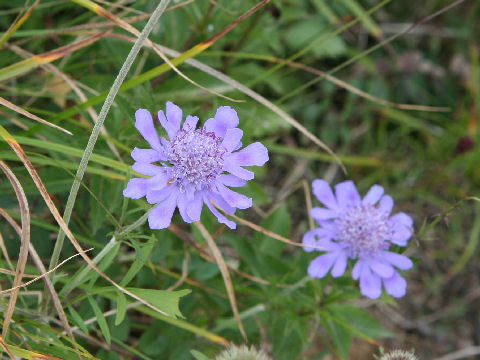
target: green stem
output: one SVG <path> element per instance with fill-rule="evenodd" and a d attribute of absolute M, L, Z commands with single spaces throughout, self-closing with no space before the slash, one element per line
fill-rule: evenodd
<path fill-rule="evenodd" d="M 68 226 L 80 185 L 93 150 L 106 117 L 118 91 L 143 44 L 154 27 L 170 1 L 171 0 L 161 0 L 130 51 L 111 88 L 106 98 L 91 134 L 76 174 L 67 202 L 63 218 Z M 65 234 L 60 228 L 50 263 L 49 270 L 53 269 L 58 263 L 61 251 L 64 243 Z"/>
<path fill-rule="evenodd" d="M 149 211 L 148 211 L 133 223 L 125 228 L 115 236 L 113 236 L 107 244 L 95 257 L 92 261 L 97 264 L 111 251 L 118 242 L 121 237 L 127 234 L 144 224 L 148 217 Z M 59 295 L 65 297 L 85 278 L 92 269 L 93 267 L 87 266 L 70 282 L 65 285 L 60 292 Z"/>
<path fill-rule="evenodd" d="M 74 287 L 79 284 L 92 269 L 90 266 L 86 266 L 78 275 L 64 286 L 60 292 L 59 295 L 64 297 L 67 296 Z M 104 258 L 117 243 L 117 240 L 114 235 L 107 244 L 92 260 L 96 265 Z"/>

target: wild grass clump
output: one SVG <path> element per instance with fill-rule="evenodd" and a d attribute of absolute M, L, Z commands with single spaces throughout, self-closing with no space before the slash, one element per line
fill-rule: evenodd
<path fill-rule="evenodd" d="M 160 1 L 24 0 L 0 4 L 0 175 L 0 294 L 1 324 L 0 351 L 2 359 L 174 359 L 219 360 L 366 359 L 381 359 L 452 358 L 478 355 L 478 265 L 475 260 L 480 232 L 478 123 L 480 70 L 477 45 L 479 4 L 465 1 L 425 1 L 409 6 L 388 0 L 373 3 L 354 0 L 242 1 L 212 0 Z M 389 350 L 408 347 L 414 351 Z"/>

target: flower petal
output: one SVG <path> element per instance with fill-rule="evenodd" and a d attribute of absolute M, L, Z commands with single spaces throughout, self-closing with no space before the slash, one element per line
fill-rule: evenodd
<path fill-rule="evenodd" d="M 325 180 L 321 179 L 315 179 L 312 184 L 312 191 L 319 201 L 323 203 L 327 207 L 331 209 L 337 210 L 338 206 L 337 201 L 329 184 Z"/>
<path fill-rule="evenodd" d="M 213 202 L 215 205 L 223 210 L 225 212 L 230 215 L 234 214 L 236 210 L 236 208 L 227 203 L 222 196 L 218 193 L 210 190 L 211 191 L 203 191 L 204 197 L 209 199 L 209 203 Z"/>
<path fill-rule="evenodd" d="M 410 269 L 413 265 L 413 262 L 408 257 L 404 255 L 386 251 L 385 251 L 383 252 L 382 253 L 382 258 L 389 263 L 394 266 L 401 270 L 406 270 Z"/>
<path fill-rule="evenodd" d="M 164 188 L 167 186 L 169 179 L 166 172 L 164 173 L 159 173 L 147 179 L 148 186 L 149 190 L 159 190 Z"/>
<path fill-rule="evenodd" d="M 369 266 L 362 266 L 360 276 L 360 288 L 362 295 L 363 295 L 369 298 L 375 299 L 381 296 L 381 288 L 382 284 L 379 276 L 371 272 Z"/>
<path fill-rule="evenodd" d="M 153 176 L 162 173 L 162 175 L 165 171 L 164 167 L 151 164 L 142 162 L 135 162 L 132 167 L 133 170 L 141 174 L 146 175 Z"/>
<path fill-rule="evenodd" d="M 407 284 L 406 280 L 399 275 L 396 271 L 393 276 L 387 279 L 383 279 L 383 282 L 387 293 L 394 297 L 398 298 L 403 297 L 406 293 Z"/>
<path fill-rule="evenodd" d="M 344 252 L 340 252 L 334 265 L 332 269 L 331 273 L 333 277 L 339 277 L 343 275 L 345 273 L 347 265 L 347 256 Z"/>
<path fill-rule="evenodd" d="M 154 126 L 152 117 L 149 111 L 145 109 L 138 109 L 135 113 L 135 126 L 140 133 L 143 137 L 150 145 L 154 149 L 160 149 L 161 147 L 157 132 L 156 131 Z"/>
<path fill-rule="evenodd" d="M 324 220 L 333 219 L 338 217 L 338 213 L 336 211 L 318 207 L 314 207 L 311 211 L 311 216 L 318 222 Z"/>
<path fill-rule="evenodd" d="M 184 130 L 193 130 L 195 129 L 199 119 L 197 116 L 193 116 L 189 115 L 187 116 L 182 128 Z"/>
<path fill-rule="evenodd" d="M 163 155 L 158 151 L 153 149 L 142 149 L 135 147 L 131 153 L 131 157 L 137 162 L 148 163 L 152 163 L 161 160 L 166 160 L 165 156 L 161 156 Z"/>
<path fill-rule="evenodd" d="M 236 111 L 228 106 L 220 106 L 217 110 L 214 118 L 211 118 L 206 121 L 204 127 L 207 131 L 214 132 L 218 136 L 223 138 L 227 130 L 228 129 L 237 127 L 239 123 L 239 119 Z"/>
<path fill-rule="evenodd" d="M 246 181 L 234 175 L 228 174 L 222 174 L 218 176 L 217 181 L 227 186 L 232 187 L 243 187 L 246 183 Z"/>
<path fill-rule="evenodd" d="M 175 185 L 172 185 L 156 190 L 148 190 L 146 196 L 147 202 L 150 204 L 156 204 L 163 201 L 169 197 L 172 193 L 173 192 L 178 193 L 178 188 L 177 190 Z"/>
<path fill-rule="evenodd" d="M 198 190 L 195 194 L 194 199 L 187 204 L 187 206 L 186 211 L 188 215 L 192 220 L 193 221 L 200 221 L 201 214 L 204 202 L 203 197 L 203 193 L 199 191 Z"/>
<path fill-rule="evenodd" d="M 302 241 L 303 245 L 305 245 L 304 250 L 308 252 L 315 251 L 337 251 L 341 249 L 335 242 L 331 242 L 332 237 L 330 231 L 323 228 L 317 228 L 312 230 L 311 230 L 304 234 Z M 309 247 L 311 246 L 316 248 Z"/>
<path fill-rule="evenodd" d="M 314 246 L 316 247 L 318 242 L 317 238 L 319 229 L 315 229 L 309 231 L 305 233 L 302 239 L 302 244 L 304 245 L 303 250 L 307 252 L 310 252 L 318 250 L 309 246 Z"/>
<path fill-rule="evenodd" d="M 182 120 L 182 110 L 176 105 L 171 102 L 167 102 L 166 107 L 166 117 L 162 109 L 158 113 L 158 118 L 162 126 L 166 131 L 170 140 L 174 139 L 177 133 L 180 129 L 180 124 Z"/>
<path fill-rule="evenodd" d="M 382 196 L 384 192 L 384 188 L 382 186 L 378 185 L 373 185 L 365 196 L 362 201 L 362 204 L 367 205 L 373 205 L 375 204 L 379 201 Z"/>
<path fill-rule="evenodd" d="M 393 199 L 388 195 L 384 195 L 380 200 L 379 206 L 378 209 L 383 212 L 388 216 L 391 212 L 393 208 L 394 204 Z"/>
<path fill-rule="evenodd" d="M 126 188 L 123 191 L 123 196 L 134 199 L 139 199 L 145 196 L 147 192 L 148 188 L 148 184 L 147 179 L 141 178 L 132 178 L 128 183 Z"/>
<path fill-rule="evenodd" d="M 400 246 L 406 246 L 408 242 L 412 235 L 413 227 L 413 221 L 410 216 L 404 213 L 398 213 L 391 217 L 390 221 L 393 227 L 393 233 L 390 239 L 391 242 Z"/>
<path fill-rule="evenodd" d="M 338 254 L 336 253 L 327 253 L 314 259 L 310 264 L 308 268 L 308 274 L 312 277 L 318 278 L 322 278 L 326 275 L 333 265 L 337 258 Z"/>
<path fill-rule="evenodd" d="M 231 161 L 230 162 L 228 157 L 223 165 L 223 170 L 229 172 L 234 175 L 244 180 L 252 180 L 254 177 L 254 173 L 251 171 L 243 168 L 239 166 L 235 163 Z"/>
<path fill-rule="evenodd" d="M 235 162 L 237 166 L 262 166 L 269 160 L 267 148 L 263 144 L 256 142 L 247 146 L 241 150 L 237 152 L 233 153 L 228 157 L 228 161 Z"/>
<path fill-rule="evenodd" d="M 232 128 L 227 130 L 224 138 L 222 144 L 228 152 L 232 152 L 233 150 L 237 148 L 238 144 L 241 140 L 243 136 L 243 131 L 240 129 L 236 128 Z"/>
<path fill-rule="evenodd" d="M 413 222 L 412 218 L 408 215 L 402 212 L 401 212 L 394 215 L 390 218 L 390 221 L 397 227 L 406 227 L 411 229 L 413 226 Z"/>
<path fill-rule="evenodd" d="M 365 266 L 364 261 L 362 260 L 360 260 L 356 262 L 352 271 L 352 277 L 354 280 L 358 280 L 362 271 L 363 266 Z"/>
<path fill-rule="evenodd" d="M 353 182 L 354 181 L 346 181 L 336 185 L 335 189 L 337 200 L 338 206 L 343 209 L 345 209 L 350 206 L 359 205 L 361 201 L 361 198 Z"/>
<path fill-rule="evenodd" d="M 389 264 L 387 264 L 383 262 L 375 260 L 370 260 L 369 259 L 368 264 L 373 272 L 383 278 L 388 278 L 392 276 L 395 271 L 393 267 Z"/>
<path fill-rule="evenodd" d="M 247 197 L 232 190 L 217 182 L 217 188 L 218 192 L 229 205 L 236 208 L 242 209 L 246 209 L 252 206 L 252 199 Z"/>
<path fill-rule="evenodd" d="M 166 115 L 167 119 L 170 124 L 171 127 L 176 131 L 180 130 L 180 125 L 182 121 L 182 109 L 173 103 L 169 101 L 166 104 Z"/>
<path fill-rule="evenodd" d="M 180 193 L 178 196 L 177 201 L 177 205 L 181 216 L 186 223 L 190 223 L 193 222 L 193 221 L 188 214 L 187 209 L 188 204 L 187 203 L 187 197 L 185 193 Z"/>
<path fill-rule="evenodd" d="M 236 223 L 232 221 L 229 220 L 217 210 L 209 200 L 207 196 L 204 196 L 204 202 L 212 213 L 216 216 L 219 222 L 224 224 L 230 228 L 231 229 L 236 229 Z"/>
<path fill-rule="evenodd" d="M 162 229 L 166 228 L 170 225 L 173 214 L 175 209 L 177 205 L 177 193 L 173 193 L 157 206 L 150 211 L 148 218 L 149 227 L 152 229 Z"/>

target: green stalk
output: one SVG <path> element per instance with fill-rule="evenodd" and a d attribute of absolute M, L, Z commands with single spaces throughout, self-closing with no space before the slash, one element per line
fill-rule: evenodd
<path fill-rule="evenodd" d="M 90 266 L 87 266 L 70 282 L 65 285 L 59 293 L 60 296 L 66 297 L 74 288 L 77 284 L 81 283 L 83 279 L 87 276 L 90 271 L 93 270 Z M 92 261 L 97 265 L 114 247 L 117 244 L 118 240 L 116 236 L 113 236 L 107 244 L 95 257 Z M 148 211 L 143 215 L 136 221 L 132 224 L 124 228 L 117 236 L 119 237 L 124 236 L 135 229 L 144 224 L 148 217 L 149 211 Z"/>
<path fill-rule="evenodd" d="M 63 218 L 66 224 L 68 225 L 80 186 L 82 180 L 87 166 L 105 119 L 114 100 L 128 72 L 145 41 L 171 0 L 161 0 L 130 51 L 111 88 L 106 98 L 91 134 L 87 145 L 77 171 L 67 202 Z M 49 270 L 53 269 L 57 265 L 64 242 L 65 234 L 60 228 L 57 238 L 50 263 Z"/>

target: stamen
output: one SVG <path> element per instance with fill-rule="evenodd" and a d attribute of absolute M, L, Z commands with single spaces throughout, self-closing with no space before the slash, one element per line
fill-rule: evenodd
<path fill-rule="evenodd" d="M 338 240 L 347 244 L 349 254 L 352 258 L 361 255 L 373 255 L 378 251 L 387 249 L 389 245 L 388 239 L 392 232 L 388 217 L 384 212 L 380 211 L 375 207 L 371 205 L 360 205 L 348 208 L 346 212 L 335 221 L 338 227 Z"/>
<path fill-rule="evenodd" d="M 194 131 L 193 129 L 180 130 L 170 144 L 167 153 L 167 159 L 172 165 L 172 176 L 177 181 L 180 191 L 184 192 L 187 187 L 192 186 L 199 190 L 209 188 L 213 180 L 222 172 L 224 161 L 223 156 L 226 151 L 221 143 L 221 139 L 216 136 L 213 132 L 209 132 L 202 128 Z"/>

